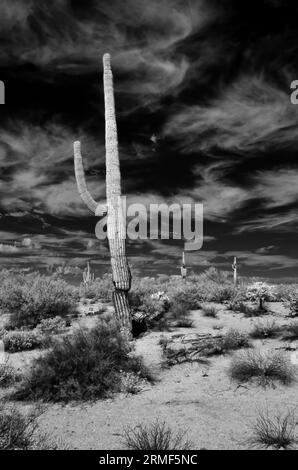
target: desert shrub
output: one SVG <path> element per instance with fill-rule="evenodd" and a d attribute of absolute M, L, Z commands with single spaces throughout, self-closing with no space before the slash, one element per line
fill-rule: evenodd
<path fill-rule="evenodd" d="M 42 356 L 35 359 L 28 376 L 22 383 L 16 393 L 16 398 L 22 399 L 33 398 L 38 398 L 48 401 L 65 401 L 100 398 L 120 389 L 122 372 L 129 372 L 140 373 L 141 377 L 147 379 L 151 378 L 141 359 L 131 355 L 130 346 L 120 333 L 117 323 L 100 321 L 97 326 L 89 330 L 80 329 L 75 331 L 73 336 L 67 336 L 55 341 L 52 349 Z"/>
<path fill-rule="evenodd" d="M 188 305 L 185 305 L 184 302 L 179 302 L 171 304 L 170 313 L 171 318 L 177 321 L 178 321 L 181 319 L 185 319 L 190 311 Z"/>
<path fill-rule="evenodd" d="M 293 318 L 294 317 L 298 316 L 298 292 L 296 291 L 290 295 L 288 303 L 288 306 L 290 310 L 290 314 Z"/>
<path fill-rule="evenodd" d="M 170 326 L 168 313 L 170 305 L 169 298 L 164 291 L 158 291 L 158 292 L 134 295 L 131 299 L 133 299 L 132 303 L 130 304 L 134 313 L 135 314 L 133 318 L 139 317 L 139 315 L 143 318 L 143 322 L 145 326 L 144 331 L 148 328 L 162 331 L 165 330 L 169 330 Z M 139 329 L 139 325 L 137 329 Z"/>
<path fill-rule="evenodd" d="M 183 292 L 179 294 L 181 295 L 176 295 L 171 299 L 170 312 L 171 318 L 177 320 L 181 318 L 185 318 L 192 310 L 194 310 L 198 309 L 200 305 L 196 298 L 189 298 L 185 292 Z"/>
<path fill-rule="evenodd" d="M 221 271 L 213 267 L 211 267 L 204 272 L 198 276 L 198 283 L 204 285 L 204 296 L 203 300 L 210 302 L 226 302 L 231 300 L 235 295 L 237 291 L 232 281 L 231 273 L 226 271 Z"/>
<path fill-rule="evenodd" d="M 234 289 L 233 295 L 231 297 L 227 304 L 227 306 L 229 310 L 233 310 L 235 312 L 240 312 L 239 308 L 241 305 L 246 299 L 246 289 L 245 287 L 241 285 Z"/>
<path fill-rule="evenodd" d="M 164 314 L 168 311 L 169 307 L 169 300 L 167 296 L 164 292 L 158 292 L 144 297 L 143 302 L 143 303 L 139 309 L 141 312 L 146 313 L 146 314 L 149 318 L 152 316 L 156 316 L 154 315 L 160 316 Z"/>
<path fill-rule="evenodd" d="M 146 382 L 142 376 L 142 373 L 139 371 L 138 373 L 130 371 L 120 371 L 121 375 L 121 378 L 120 391 L 127 394 L 136 394 L 140 391 L 142 387 Z"/>
<path fill-rule="evenodd" d="M 165 313 L 169 310 L 170 303 L 167 294 L 163 291 L 159 291 L 151 293 L 138 291 L 139 292 L 131 292 L 129 298 L 131 307 L 134 311 L 138 311 L 144 313 L 149 317 L 157 315 L 161 315 Z"/>
<path fill-rule="evenodd" d="M 175 324 L 176 327 L 187 328 L 192 328 L 193 324 L 193 320 L 190 319 L 185 317 L 183 319 L 183 317 L 179 319 L 178 319 Z"/>
<path fill-rule="evenodd" d="M 284 335 L 286 340 L 287 339 L 293 340 L 298 339 L 298 321 L 294 321 L 296 322 L 293 322 L 289 325 L 287 326 L 285 335 Z"/>
<path fill-rule="evenodd" d="M 229 372 L 231 378 L 239 382 L 246 382 L 255 379 L 262 385 L 272 384 L 274 381 L 278 381 L 286 385 L 291 384 L 295 379 L 295 369 L 285 355 L 279 352 L 273 352 L 264 354 L 254 351 L 247 351 L 239 354 L 234 357 L 230 365 Z"/>
<path fill-rule="evenodd" d="M 250 347 L 250 343 L 248 338 L 246 334 L 239 331 L 235 329 L 231 329 L 226 332 L 223 336 L 215 337 L 216 338 L 211 337 L 205 341 L 204 346 L 202 350 L 202 355 L 209 356 L 221 354 L 238 349 Z"/>
<path fill-rule="evenodd" d="M 285 449 L 291 447 L 297 440 L 295 436 L 296 419 L 294 413 L 289 411 L 286 413 L 282 413 L 278 412 L 270 416 L 267 410 L 267 413 L 260 412 L 255 425 L 253 428 L 253 436 L 251 442 L 255 445 L 260 445 L 266 447 L 273 447 L 277 449 L 283 448 Z"/>
<path fill-rule="evenodd" d="M 201 304 L 201 308 L 203 315 L 207 317 L 216 318 L 219 311 L 219 308 L 215 305 Z"/>
<path fill-rule="evenodd" d="M 133 310 L 137 310 L 141 307 L 144 302 L 144 300 L 149 298 L 153 295 L 159 292 L 163 293 L 168 296 L 168 288 L 171 281 L 171 278 L 167 276 L 154 278 L 148 277 L 143 277 L 133 276 L 132 281 L 132 286 L 129 296 L 130 304 Z"/>
<path fill-rule="evenodd" d="M 204 300 L 210 302 L 220 302 L 218 303 L 226 302 L 230 301 L 233 297 L 234 296 L 235 288 L 233 284 L 220 284 L 210 283 L 210 284 L 207 289 L 206 296 L 205 294 Z"/>
<path fill-rule="evenodd" d="M 167 346 L 169 342 L 169 338 L 163 335 L 159 338 L 158 344 L 163 348 Z"/>
<path fill-rule="evenodd" d="M 171 427 L 167 426 L 165 422 L 156 420 L 154 423 L 148 425 L 140 424 L 135 427 L 126 427 L 123 434 L 124 443 L 129 450 L 189 450 L 191 447 L 191 443 L 185 438 L 186 432 L 181 431 L 177 432 L 173 431 Z"/>
<path fill-rule="evenodd" d="M 285 284 L 278 284 L 274 286 L 274 294 L 270 300 L 272 301 L 283 302 L 289 301 L 297 290 L 297 285 Z"/>
<path fill-rule="evenodd" d="M 210 267 L 198 276 L 198 281 L 204 283 L 204 284 L 208 284 L 212 283 L 220 285 L 229 282 L 231 279 L 231 273 L 227 271 L 221 271 L 214 267 Z"/>
<path fill-rule="evenodd" d="M 31 275 L 17 276 L 14 279 L 8 278 L 1 287 L 0 298 L 0 304 L 3 309 L 11 314 L 10 322 L 10 326 L 16 328 L 27 327 L 34 328 L 43 318 L 51 318 L 57 316 L 64 316 L 72 312 L 75 308 L 76 293 L 72 287 L 63 280 L 54 276 L 42 276 L 36 273 Z"/>
<path fill-rule="evenodd" d="M 246 314 L 249 309 L 250 312 L 251 308 L 252 307 L 248 307 L 242 300 L 234 300 L 236 301 L 232 301 L 229 305 L 229 309 L 233 310 L 235 312 Z"/>
<path fill-rule="evenodd" d="M 40 333 L 41 335 L 50 336 L 60 334 L 64 332 L 66 327 L 66 320 L 58 316 L 57 317 L 44 319 L 38 324 L 35 330 L 35 331 Z"/>
<path fill-rule="evenodd" d="M 28 414 L 23 414 L 14 407 L 7 407 L 0 403 L 0 450 L 57 450 L 57 444 L 51 441 L 46 434 L 37 433 L 38 425 L 38 419 L 42 412 L 40 407 L 35 407 Z"/>
<path fill-rule="evenodd" d="M 97 300 L 101 300 L 109 302 L 112 300 L 112 291 L 113 289 L 112 276 L 110 273 L 106 273 L 100 278 L 96 278 L 94 281 L 87 284 L 81 283 L 79 289 L 80 297 L 92 299 Z"/>
<path fill-rule="evenodd" d="M 259 309 L 262 310 L 263 308 L 263 302 L 265 301 L 269 301 L 274 298 L 275 288 L 275 286 L 267 284 L 266 282 L 254 282 L 254 283 L 250 285 L 249 284 L 247 288 L 246 295 L 247 299 L 251 301 L 258 301 L 259 305 Z"/>
<path fill-rule="evenodd" d="M 18 352 L 22 351 L 31 350 L 42 347 L 44 343 L 44 337 L 36 331 L 30 330 L 16 330 L 7 332 L 3 338 L 4 345 L 6 351 L 14 353 L 14 352 Z"/>
<path fill-rule="evenodd" d="M 281 327 L 273 320 L 269 321 L 266 321 L 258 322 L 254 325 L 252 330 L 250 333 L 250 337 L 256 339 L 274 338 L 280 334 L 281 332 Z"/>
<path fill-rule="evenodd" d="M 12 385 L 20 379 L 20 376 L 14 368 L 6 361 L 2 363 L 0 363 L 0 387 L 8 387 Z"/>
<path fill-rule="evenodd" d="M 248 318 L 255 317 L 263 316 L 263 315 L 268 313 L 268 311 L 267 307 L 263 304 L 261 309 L 259 305 L 255 306 L 248 305 L 246 304 L 241 302 L 239 305 L 239 312 L 244 314 L 244 316 Z"/>
<path fill-rule="evenodd" d="M 235 329 L 231 329 L 227 331 L 227 332 L 222 338 L 221 342 L 223 351 L 227 351 L 236 350 L 241 348 L 245 348 L 250 347 L 250 343 L 247 334 L 246 334 Z"/>
<path fill-rule="evenodd" d="M 8 330 L 5 328 L 0 328 L 0 340 L 4 337 L 5 333 L 6 335 Z"/>

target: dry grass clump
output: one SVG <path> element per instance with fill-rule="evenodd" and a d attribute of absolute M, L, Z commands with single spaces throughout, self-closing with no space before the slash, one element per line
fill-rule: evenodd
<path fill-rule="evenodd" d="M 296 379 L 296 372 L 294 367 L 289 360 L 283 353 L 277 352 L 262 353 L 255 351 L 246 351 L 234 356 L 230 365 L 229 374 L 232 379 L 238 382 L 247 382 L 254 379 L 263 386 L 270 384 L 277 381 L 285 385 L 291 384 Z"/>
<path fill-rule="evenodd" d="M 235 350 L 243 348 L 247 348 L 251 346 L 248 336 L 244 333 L 236 329 L 231 329 L 221 338 L 221 343 L 223 351 L 228 351 Z"/>
<path fill-rule="evenodd" d="M 273 320 L 267 320 L 269 321 L 264 321 L 256 323 L 250 333 L 250 337 L 254 339 L 259 339 L 274 338 L 278 336 L 281 332 L 281 327 Z"/>
<path fill-rule="evenodd" d="M 140 424 L 135 427 L 126 427 L 123 434 L 124 443 L 129 450 L 187 450 L 191 449 L 191 442 L 186 439 L 185 440 L 186 432 L 181 431 L 177 432 L 173 431 L 171 427 L 167 426 L 165 422 L 157 420 L 149 425 Z"/>
<path fill-rule="evenodd" d="M 47 435 L 36 432 L 38 428 L 38 419 L 42 412 L 42 408 L 38 407 L 33 408 L 29 413 L 25 414 L 22 413 L 14 407 L 10 407 L 0 404 L 0 450 L 57 450 L 58 446 L 57 443 L 52 442 Z"/>
<path fill-rule="evenodd" d="M 188 328 L 192 328 L 193 326 L 194 321 L 190 319 L 185 317 L 180 318 L 182 319 L 177 320 L 176 324 L 175 322 L 175 327 Z"/>
<path fill-rule="evenodd" d="M 297 420 L 294 413 L 290 411 L 286 413 L 278 412 L 270 416 L 268 412 L 260 412 L 255 425 L 253 428 L 253 436 L 251 440 L 253 445 L 260 445 L 267 448 L 272 447 L 276 449 L 286 449 L 292 447 L 297 441 L 295 434 L 295 429 L 297 424 Z"/>
<path fill-rule="evenodd" d="M 201 308 L 203 315 L 207 317 L 216 318 L 219 312 L 219 310 L 218 306 L 204 303 L 203 305 L 202 303 L 200 308 Z"/>

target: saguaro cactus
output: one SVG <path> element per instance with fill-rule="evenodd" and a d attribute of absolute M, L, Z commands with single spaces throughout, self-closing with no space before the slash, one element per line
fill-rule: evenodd
<path fill-rule="evenodd" d="M 128 295 L 131 285 L 131 276 L 125 252 L 125 227 L 122 209 L 121 196 L 121 180 L 119 160 L 117 130 L 115 111 L 113 80 L 109 54 L 103 55 L 103 70 L 105 113 L 105 133 L 106 155 L 106 186 L 107 208 L 97 204 L 88 191 L 86 185 L 80 147 L 80 142 L 74 142 L 74 154 L 75 172 L 79 194 L 89 209 L 96 215 L 102 215 L 107 211 L 107 234 L 109 245 L 114 286 L 113 299 L 116 316 L 120 324 L 121 329 L 130 334 L 131 330 L 131 317 L 128 299 Z"/>
<path fill-rule="evenodd" d="M 234 257 L 234 261 L 232 265 L 233 273 L 234 281 L 234 285 L 237 286 L 237 257 Z"/>
<path fill-rule="evenodd" d="M 93 281 L 94 283 L 94 273 L 91 272 L 90 264 L 88 260 L 87 264 L 87 268 L 83 271 L 83 278 L 84 286 L 87 287 L 92 284 Z"/>
<path fill-rule="evenodd" d="M 187 271 L 186 267 L 185 258 L 185 253 L 183 250 L 182 258 L 181 275 L 184 280 L 186 280 Z"/>

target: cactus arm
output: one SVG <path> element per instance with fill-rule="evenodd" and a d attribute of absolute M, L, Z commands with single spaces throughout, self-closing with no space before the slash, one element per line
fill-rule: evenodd
<path fill-rule="evenodd" d="M 84 202 L 91 212 L 98 216 L 106 214 L 107 210 L 106 206 L 97 203 L 93 198 L 89 192 L 87 188 L 82 158 L 81 151 L 81 144 L 79 140 L 74 143 L 74 159 L 75 175 L 79 194 Z"/>

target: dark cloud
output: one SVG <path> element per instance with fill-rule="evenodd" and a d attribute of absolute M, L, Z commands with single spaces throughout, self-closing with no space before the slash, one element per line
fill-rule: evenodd
<path fill-rule="evenodd" d="M 95 218 L 90 215 L 77 194 L 73 170 L 72 142 L 81 138 L 88 184 L 94 198 L 101 202 L 105 196 L 104 124 L 101 56 L 105 52 L 111 52 L 114 72 L 123 187 L 129 202 L 158 203 L 204 202 L 206 244 L 201 251 L 188 256 L 188 263 L 197 270 L 212 264 L 230 269 L 230 258 L 237 254 L 246 273 L 266 273 L 268 265 L 273 274 L 295 276 L 295 255 L 298 203 L 296 189 L 298 177 L 296 159 L 298 136 L 298 108 L 290 103 L 290 82 L 298 77 L 297 2 L 289 0 L 160 0 L 97 1 L 93 0 L 2 0 L 0 7 L 0 78 L 6 85 L 6 105 L 1 107 L 0 129 L 0 231 L 2 240 L 20 239 L 25 234 L 33 237 L 41 249 L 31 252 L 8 253 L 4 247 L 0 253 L 2 264 L 44 266 L 61 262 L 81 265 L 90 258 L 105 270 L 109 262 L 106 244 L 96 241 L 94 246 L 88 242 L 94 238 Z M 134 265 L 144 272 L 178 271 L 183 243 L 129 243 L 128 251 Z"/>

